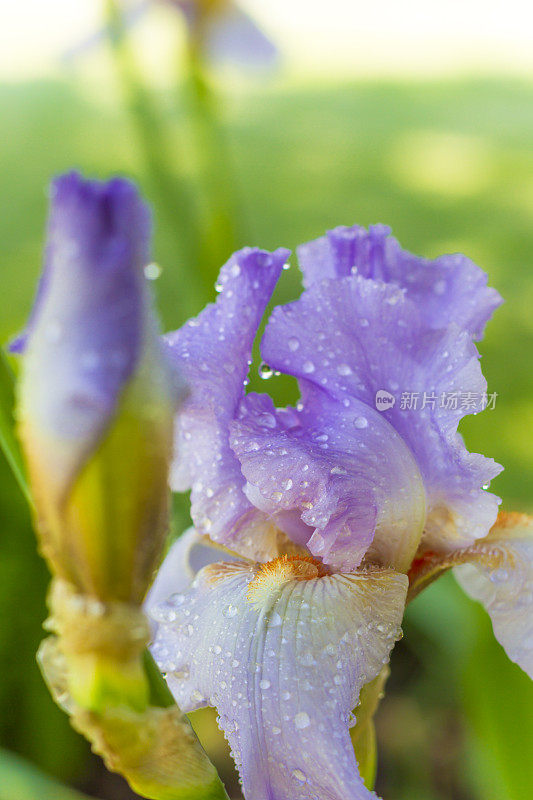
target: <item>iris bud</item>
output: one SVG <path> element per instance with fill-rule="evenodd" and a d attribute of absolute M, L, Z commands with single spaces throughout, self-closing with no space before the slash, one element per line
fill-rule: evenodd
<path fill-rule="evenodd" d="M 143 269 L 149 262 L 150 214 L 131 182 L 117 178 L 105 183 L 87 181 L 74 173 L 57 178 L 52 185 L 45 263 L 28 329 L 11 348 L 24 354 L 18 390 L 18 430 L 26 458 L 35 507 L 40 544 L 54 574 L 68 581 L 79 592 L 106 600 L 140 603 L 160 557 L 167 528 L 168 508 L 167 471 L 170 458 L 174 409 L 181 392 L 163 351 Z"/>

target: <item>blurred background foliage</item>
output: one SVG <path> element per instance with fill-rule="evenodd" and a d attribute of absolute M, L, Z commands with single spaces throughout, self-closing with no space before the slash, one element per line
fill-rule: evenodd
<path fill-rule="evenodd" d="M 533 152 L 533 84 L 528 78 L 483 76 L 434 78 L 288 80 L 281 69 L 260 81 L 229 80 L 204 64 L 198 52 L 189 51 L 175 64 L 180 81 L 161 84 L 139 65 L 127 31 L 112 16 L 115 62 L 106 36 L 98 38 L 89 59 L 97 77 L 90 81 L 76 59 L 55 78 L 0 83 L 0 230 L 2 274 L 0 340 L 4 343 L 25 324 L 42 258 L 47 185 L 52 174 L 75 167 L 95 177 L 120 172 L 135 178 L 153 203 L 156 224 L 154 257 L 162 272 L 154 286 L 165 331 L 177 327 L 214 297 L 215 276 L 234 246 L 293 247 L 339 224 L 387 222 L 405 248 L 427 256 L 464 251 L 485 269 L 505 300 L 480 347 L 490 391 L 499 393 L 495 409 L 465 420 L 462 430 L 470 449 L 494 456 L 506 469 L 492 484 L 507 510 L 533 511 L 531 453 L 533 446 Z M 389 800 L 527 800 L 533 795 L 533 693 L 527 677 L 504 657 L 484 612 L 464 596 L 448 575 L 415 600 L 406 617 L 403 641 L 395 648 L 386 696 L 377 714 L 379 752 L 377 792 Z M 50 775 L 89 794 L 110 800 L 134 797 L 120 778 L 107 773 L 51 701 L 38 672 L 34 655 L 42 635 L 48 575 L 36 551 L 26 504 L 2 456 L 0 467 L 0 744 Z M 0 754 L 0 800 L 79 796 L 45 787 L 45 778 L 14 757 Z M 224 742 L 210 711 L 193 714 L 198 733 L 236 798 L 239 791 Z M 271 391 L 279 404 L 296 400 L 295 382 L 278 376 L 262 384 L 255 359 L 250 388 Z M 293 300 L 301 288 L 295 258 L 276 291 L 275 303 Z M 175 499 L 174 535 L 187 525 L 187 498 Z"/>

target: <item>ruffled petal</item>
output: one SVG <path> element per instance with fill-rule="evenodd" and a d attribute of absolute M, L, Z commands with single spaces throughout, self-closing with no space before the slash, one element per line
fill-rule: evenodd
<path fill-rule="evenodd" d="M 481 602 L 491 617 L 495 636 L 505 649 L 510 659 L 518 664 L 533 679 L 533 518 L 519 514 L 501 514 L 497 523 L 486 538 L 456 557 L 455 576 L 462 587 L 472 598 Z"/>
<path fill-rule="evenodd" d="M 360 778 L 350 738 L 351 711 L 357 704 L 361 688 L 381 671 L 399 634 L 408 578 L 388 570 L 320 576 L 320 565 L 303 560 L 282 558 L 261 567 L 238 564 L 211 565 L 199 573 L 190 592 L 172 597 L 155 611 L 160 626 L 153 652 L 181 708 L 189 711 L 206 704 L 215 705 L 238 767 L 247 800 L 311 800 L 367 800 L 376 796 L 365 788 Z"/>
<path fill-rule="evenodd" d="M 428 503 L 425 539 L 427 547 L 445 549 L 467 545 L 486 534 L 495 520 L 499 499 L 482 489 L 500 470 L 499 465 L 480 455 L 468 453 L 457 430 L 460 418 L 476 409 L 472 405 L 447 402 L 450 394 L 480 399 L 487 389 L 480 370 L 477 351 L 469 335 L 453 325 L 443 330 L 430 330 L 413 302 L 396 286 L 355 276 L 315 283 L 296 302 L 274 310 L 263 339 L 263 357 L 276 369 L 296 376 L 300 380 L 305 408 L 307 385 L 326 392 L 338 401 L 338 419 L 342 419 L 343 409 L 353 408 L 359 416 L 362 402 L 370 411 L 361 415 L 369 420 L 376 407 L 376 397 L 385 392 L 395 401 L 379 413 L 400 435 L 414 455 L 424 480 Z M 410 407 L 401 399 L 404 394 L 418 398 L 417 407 Z M 315 427 L 320 427 L 321 419 L 317 415 Z"/>
<path fill-rule="evenodd" d="M 220 293 L 215 304 L 211 304 L 179 330 L 166 337 L 172 360 L 186 380 L 191 392 L 179 412 L 176 427 L 176 455 L 171 472 L 171 487 L 178 492 L 191 488 L 192 518 L 199 533 L 208 534 L 213 540 L 231 543 L 246 524 L 248 537 L 255 530 L 259 549 L 262 536 L 268 539 L 273 532 L 242 491 L 244 483 L 239 463 L 229 445 L 229 426 L 244 395 L 244 382 L 248 372 L 253 342 L 264 311 L 289 252 L 283 248 L 271 253 L 257 249 L 246 248 L 235 254 L 223 268 L 219 277 Z"/>
<path fill-rule="evenodd" d="M 267 395 L 249 394 L 242 403 L 239 420 L 232 425 L 231 443 L 241 463 L 243 473 L 249 483 L 248 494 L 257 506 L 272 516 L 277 525 L 326 563 L 342 571 L 354 571 L 366 554 L 370 558 L 379 555 L 379 562 L 403 571 L 407 569 L 418 547 L 425 519 L 425 495 L 422 479 L 412 453 L 386 419 L 360 401 L 353 399 L 347 407 L 322 391 L 309 386 L 305 390 L 306 401 L 301 409 L 276 410 Z M 304 525 L 300 530 L 285 527 L 283 513 L 296 512 Z"/>
<path fill-rule="evenodd" d="M 486 274 L 463 254 L 444 255 L 433 260 L 422 258 L 402 249 L 396 239 L 390 235 L 390 228 L 383 225 L 370 226 L 368 230 L 356 225 L 351 227 L 340 226 L 328 232 L 325 237 L 305 244 L 298 248 L 298 256 L 304 274 L 306 287 L 323 278 L 337 278 L 357 273 L 365 278 L 377 279 L 401 287 L 420 310 L 425 323 L 434 329 L 443 328 L 452 323 L 469 332 L 477 339 L 482 338 L 485 325 L 495 309 L 504 301 L 495 289 L 488 287 Z"/>

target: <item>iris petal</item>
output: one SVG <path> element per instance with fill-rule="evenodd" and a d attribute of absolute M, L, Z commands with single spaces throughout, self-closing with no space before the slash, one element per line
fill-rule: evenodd
<path fill-rule="evenodd" d="M 375 279 L 401 287 L 422 312 L 425 321 L 431 328 L 442 328 L 454 323 L 471 333 L 477 339 L 482 337 L 485 324 L 502 300 L 498 292 L 487 286 L 487 275 L 463 254 L 444 255 L 433 260 L 422 258 L 402 249 L 396 239 L 390 235 L 390 228 L 383 225 L 370 226 L 368 230 L 355 224 L 351 227 L 340 226 L 328 232 L 326 236 L 298 247 L 298 255 L 305 277 L 306 286 L 324 278 L 339 278 L 356 273 L 362 277 Z"/>
<path fill-rule="evenodd" d="M 254 501 L 283 528 L 285 524 L 280 512 L 297 511 L 306 528 L 298 531 L 301 542 L 315 555 L 338 570 L 351 571 L 357 567 L 373 542 L 372 557 L 382 563 L 405 571 L 418 548 L 425 517 L 425 496 L 421 477 L 411 452 L 386 419 L 360 401 L 352 399 L 348 408 L 325 393 L 308 385 L 305 391 L 305 402 L 301 410 L 276 410 L 268 396 L 249 394 L 241 406 L 240 420 L 233 424 L 231 443 L 241 462 L 243 473 L 251 485 L 259 490 L 260 496 L 253 494 Z M 295 538 L 293 527 L 286 532 Z"/>
<path fill-rule="evenodd" d="M 424 533 L 427 546 L 444 550 L 467 545 L 486 534 L 495 520 L 499 499 L 482 489 L 500 470 L 499 465 L 481 455 L 468 453 L 457 431 L 459 420 L 474 409 L 465 405 L 443 403 L 443 396 L 454 393 L 480 399 L 487 388 L 478 363 L 478 354 L 469 334 L 452 325 L 443 330 L 432 330 L 426 324 L 420 311 L 399 287 L 355 276 L 313 283 L 296 302 L 274 310 L 263 339 L 263 357 L 276 369 L 296 376 L 301 383 L 304 408 L 309 384 L 337 399 L 340 420 L 343 408 L 359 408 L 361 403 L 374 412 L 378 392 L 389 393 L 395 402 L 379 413 L 400 435 L 414 455 L 423 478 L 428 500 L 428 516 Z M 401 403 L 403 393 L 417 396 L 416 408 Z"/>
<path fill-rule="evenodd" d="M 232 748 L 247 800 L 311 800 L 356 800 L 374 797 L 364 786 L 359 775 L 349 733 L 352 709 L 356 706 L 361 688 L 381 671 L 399 634 L 407 584 L 406 576 L 386 570 L 301 579 L 291 578 L 294 561 L 279 559 L 269 565 L 252 567 L 241 564 L 217 564 L 202 569 L 189 591 L 173 597 L 153 612 L 160 625 L 153 652 L 181 707 L 188 711 L 207 704 L 217 706 L 221 725 Z"/>
<path fill-rule="evenodd" d="M 288 250 L 280 249 L 271 254 L 265 251 L 247 248 L 235 254 L 223 268 L 219 278 L 220 293 L 215 304 L 211 304 L 179 330 L 166 337 L 172 359 L 185 378 L 190 388 L 190 395 L 181 408 L 176 427 L 176 456 L 171 473 L 171 487 L 178 492 L 192 487 L 191 512 L 197 530 L 215 540 L 230 543 L 239 535 L 246 522 L 248 538 L 254 529 L 258 544 L 263 535 L 267 540 L 272 534 L 271 528 L 243 493 L 244 482 L 239 463 L 229 445 L 229 426 L 244 395 L 244 381 L 248 373 L 253 342 L 264 311 L 288 254 Z"/>
<path fill-rule="evenodd" d="M 506 651 L 510 659 L 518 664 L 533 679 L 533 518 L 519 514 L 502 514 L 488 536 L 464 553 L 457 555 L 457 561 L 466 561 L 454 569 L 455 576 L 462 587 L 470 596 L 483 604 L 491 618 L 495 635 Z"/>

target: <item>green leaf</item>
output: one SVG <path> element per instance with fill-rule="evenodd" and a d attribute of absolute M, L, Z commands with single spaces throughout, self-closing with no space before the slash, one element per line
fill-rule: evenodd
<path fill-rule="evenodd" d="M 27 483 L 22 455 L 14 432 L 14 376 L 4 351 L 0 348 L 0 445 L 18 483 L 29 504 L 32 504 L 29 488 Z"/>
<path fill-rule="evenodd" d="M 533 739 L 533 686 L 528 676 L 516 665 L 509 661 L 503 649 L 494 638 L 488 616 L 480 606 L 472 603 L 471 613 L 477 617 L 477 635 L 472 644 L 471 654 L 464 668 L 463 679 L 465 709 L 471 729 L 475 773 L 479 782 L 484 783 L 487 791 L 502 800 L 529 800 L 533 783 L 533 761 L 531 757 L 531 743 Z"/>
<path fill-rule="evenodd" d="M 13 753 L 0 749 L 0 800 L 41 800 L 90 800 L 86 795 L 62 785 L 50 777 L 42 773 L 32 765 Z"/>

